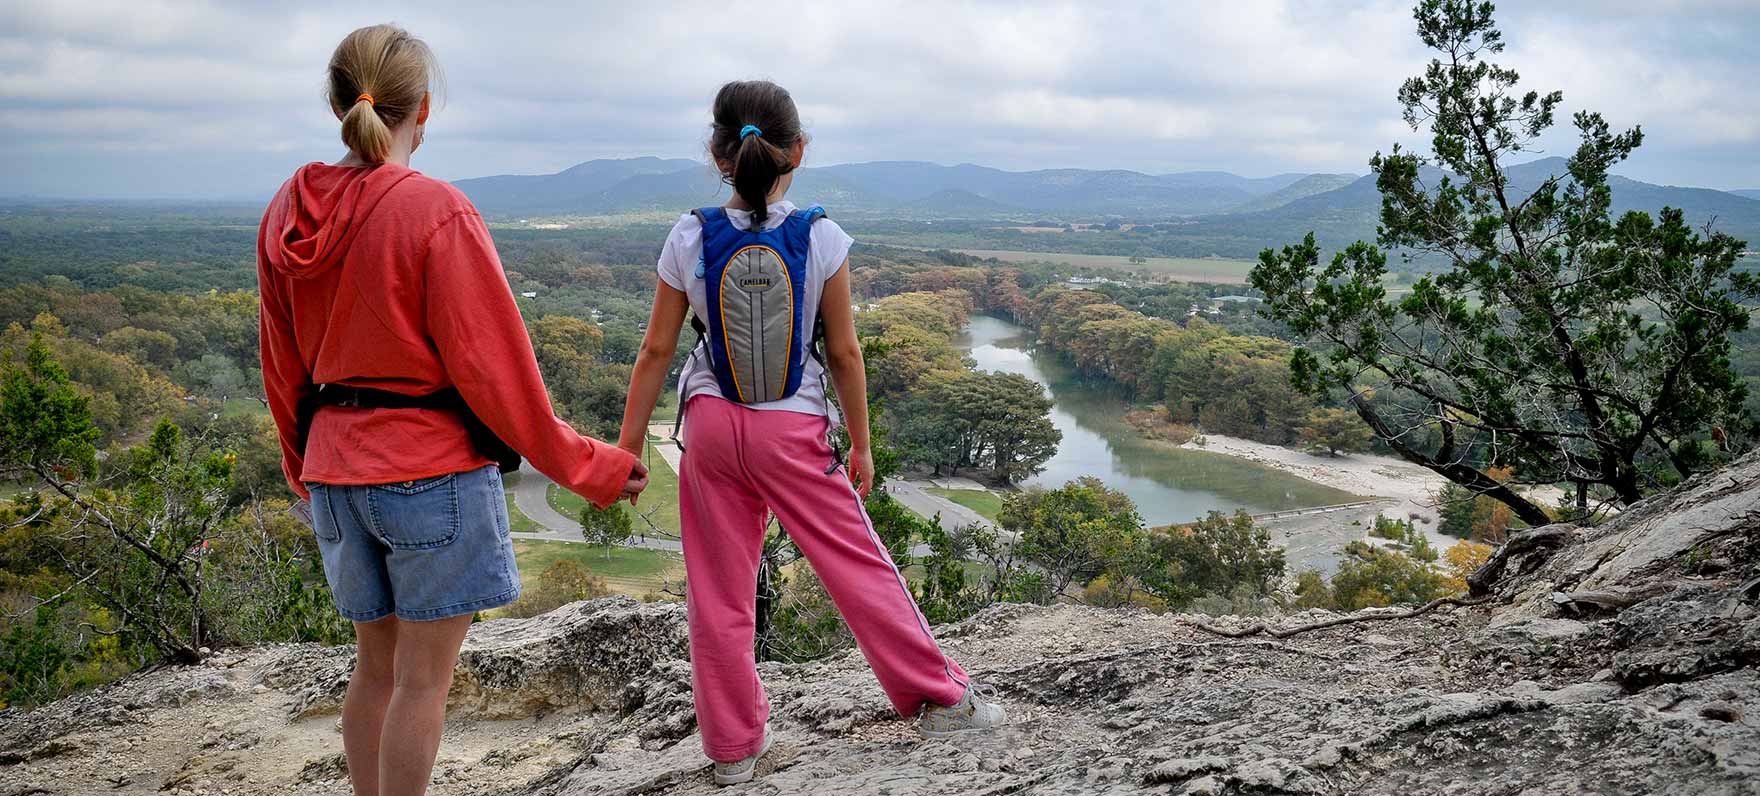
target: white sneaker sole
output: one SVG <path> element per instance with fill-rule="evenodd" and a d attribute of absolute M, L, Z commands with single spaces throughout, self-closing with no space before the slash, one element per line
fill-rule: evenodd
<path fill-rule="evenodd" d="M 953 730 L 945 730 L 933 731 L 924 729 L 920 729 L 920 733 L 923 737 L 935 739 L 960 736 L 968 734 L 990 731 L 997 729 L 996 727 L 972 727 Z"/>
<path fill-rule="evenodd" d="M 772 749 L 774 738 L 766 728 L 765 740 L 762 747 L 754 758 L 752 767 L 742 772 L 734 774 L 723 774 L 715 771 L 713 778 L 716 785 L 723 786 L 741 784 L 751 781 L 755 775 L 757 762 Z"/>
<path fill-rule="evenodd" d="M 986 726 L 968 727 L 949 730 L 929 730 L 919 725 L 919 731 L 922 736 L 928 738 L 941 738 L 952 737 L 975 733 L 994 731 L 1007 724 L 1007 718 L 1006 713 L 997 724 Z"/>

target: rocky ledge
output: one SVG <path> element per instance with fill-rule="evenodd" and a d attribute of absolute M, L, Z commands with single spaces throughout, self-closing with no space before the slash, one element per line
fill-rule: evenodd
<path fill-rule="evenodd" d="M 1554 526 L 1527 532 L 1505 548 L 1476 582 L 1488 602 L 1409 617 L 1394 609 L 1360 612 L 1348 623 L 1303 632 L 1223 637 L 1185 616 L 1071 607 L 1000 606 L 939 632 L 951 654 L 1000 692 L 1016 719 L 1001 732 L 951 741 L 926 741 L 893 715 L 857 653 L 806 666 L 765 665 L 779 741 L 755 782 L 719 793 L 793 794 L 835 789 L 842 794 L 1754 794 L 1760 789 L 1760 459 L 1754 456 L 1641 504 L 1597 528 Z M 431 793 L 523 796 L 712 793 L 693 728 L 683 606 L 610 599 L 572 605 L 532 620 L 494 620 L 473 628 L 460 664 L 450 724 Z M 285 646 L 219 654 L 199 666 L 156 669 L 28 713 L 0 711 L 0 794 L 347 794 L 335 716 L 350 660 L 347 649 Z M 1344 617 L 1311 612 L 1268 620 L 1277 633 Z M 1206 619 L 1222 630 L 1247 630 L 1259 620 Z"/>

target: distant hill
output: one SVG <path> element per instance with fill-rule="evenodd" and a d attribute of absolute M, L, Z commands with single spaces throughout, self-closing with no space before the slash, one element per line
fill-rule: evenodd
<path fill-rule="evenodd" d="M 1153 175 L 1133 171 L 1065 169 L 1014 172 L 968 164 L 949 166 L 920 162 L 896 161 L 841 165 L 804 169 L 797 186 L 814 186 L 813 176 L 833 176 L 861 193 L 856 204 L 876 209 L 889 204 L 902 209 L 921 207 L 924 200 L 951 191 L 964 193 L 1009 209 L 1084 217 L 1105 216 L 1173 217 L 1216 212 L 1282 188 L 1306 176 L 1296 173 L 1264 178 L 1247 178 L 1225 172 L 1211 171 Z"/>
<path fill-rule="evenodd" d="M 1330 174 L 1318 173 L 1307 175 L 1289 185 L 1272 193 L 1255 198 L 1242 205 L 1228 209 L 1230 213 L 1254 212 L 1273 209 L 1286 205 L 1295 200 L 1327 192 L 1346 186 L 1358 179 L 1358 174 Z"/>
<path fill-rule="evenodd" d="M 837 209 L 931 215 L 953 206 L 966 214 L 993 216 L 1022 212 L 1084 218 L 1100 216 L 1170 218 L 1221 212 L 1292 187 L 1311 175 L 1287 174 L 1252 179 L 1217 170 L 1154 175 L 1131 171 L 1066 169 L 1014 172 L 967 164 L 948 166 L 923 162 L 893 161 L 804 168 L 797 173 L 793 194 L 799 202 L 820 203 Z M 553 175 L 497 176 L 456 182 L 482 211 L 492 216 L 593 214 L 643 209 L 689 207 L 727 196 L 727 190 L 707 166 L 689 160 L 634 159 L 590 161 Z"/>
<path fill-rule="evenodd" d="M 841 218 L 860 217 L 948 219 L 976 222 L 1037 220 L 1090 221 L 1111 218 L 1154 224 L 1164 242 L 1185 242 L 1157 249 L 1167 255 L 1250 257 L 1266 246 L 1282 246 L 1313 230 L 1322 244 L 1330 249 L 1375 236 L 1381 202 L 1374 177 L 1343 174 L 1285 174 L 1255 179 L 1213 170 L 1157 175 L 1125 170 L 1054 169 L 1018 172 L 967 164 L 951 166 L 911 161 L 883 161 L 805 168 L 797 172 L 791 196 L 798 204 L 823 204 Z M 649 158 L 589 161 L 552 175 L 484 177 L 456 183 L 486 215 L 496 218 L 686 209 L 725 201 L 731 191 L 707 165 L 691 160 Z M 1615 212 L 1679 207 L 1695 225 L 1714 222 L 1716 227 L 1760 247 L 1760 198 L 1707 189 L 1659 185 L 1613 176 Z M 1563 158 L 1547 158 L 1509 168 L 1514 193 L 1526 197 L 1550 175 L 1566 173 Z M 1088 242 L 1035 238 L 1033 246 L 1070 247 L 1098 254 Z M 1442 172 L 1429 170 L 1424 178 L 1433 185 Z M 1009 248 L 1010 243 L 973 248 Z"/>
<path fill-rule="evenodd" d="M 498 215 L 574 212 L 585 206 L 604 206 L 606 195 L 633 177 L 671 174 L 700 165 L 688 160 L 644 157 L 628 159 L 588 161 L 552 175 L 505 175 L 462 180 L 455 183 L 480 209 Z"/>
<path fill-rule="evenodd" d="M 1331 190 L 1302 197 L 1267 210 L 1201 217 L 1179 225 L 1179 235 L 1216 242 L 1211 253 L 1221 256 L 1249 257 L 1260 248 L 1295 242 L 1311 229 L 1324 248 L 1336 249 L 1357 240 L 1374 240 L 1382 201 L 1373 175 L 1367 175 Z M 1714 224 L 1717 229 L 1755 244 L 1760 242 L 1760 200 L 1709 189 L 1656 185 L 1614 175 L 1610 177 L 1616 215 L 1635 210 L 1654 213 L 1666 206 L 1681 208 L 1692 225 Z M 1542 185 L 1549 175 L 1566 173 L 1564 158 L 1547 158 L 1509 168 L 1512 193 L 1524 198 Z M 1427 168 L 1422 177 L 1432 186 L 1442 172 Z"/>
<path fill-rule="evenodd" d="M 947 189 L 932 194 L 914 203 L 917 209 L 950 218 L 987 218 L 1019 209 L 983 197 L 969 191 L 958 189 Z"/>
<path fill-rule="evenodd" d="M 1736 195 L 1752 199 L 1760 200 L 1760 189 L 1737 189 L 1729 192 Z"/>

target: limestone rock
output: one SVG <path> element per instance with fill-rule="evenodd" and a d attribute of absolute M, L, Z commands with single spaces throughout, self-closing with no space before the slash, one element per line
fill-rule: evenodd
<path fill-rule="evenodd" d="M 512 796 L 775 794 L 1389 794 L 1760 794 L 1760 566 L 1760 457 L 1751 457 L 1636 506 L 1601 527 L 1557 533 L 1557 543 L 1509 556 L 1492 604 L 1417 617 L 1348 624 L 1282 638 L 1217 638 L 1183 617 L 1081 607 L 997 606 L 936 633 L 975 678 L 997 687 L 1014 720 L 995 733 L 928 742 L 895 715 L 856 651 L 811 664 L 761 666 L 778 742 L 751 786 L 724 792 L 713 787 L 696 737 L 683 606 L 618 598 L 574 604 L 533 619 L 491 621 L 472 628 L 459 664 L 447 732 L 431 793 Z M 335 715 L 352 663 L 350 650 L 283 645 L 222 653 L 225 664 L 158 668 L 27 713 L 0 710 L 0 793 L 107 793 L 348 794 Z M 1335 617 L 1317 612 L 1275 620 L 1284 628 Z"/>
<path fill-rule="evenodd" d="M 475 625 L 463 646 L 449 706 L 451 711 L 492 718 L 516 718 L 547 710 L 576 709 L 617 711 L 624 708 L 629 686 L 660 664 L 689 659 L 684 605 L 665 602 L 641 603 L 626 597 L 573 604 L 546 615 L 545 621 L 502 619 Z"/>

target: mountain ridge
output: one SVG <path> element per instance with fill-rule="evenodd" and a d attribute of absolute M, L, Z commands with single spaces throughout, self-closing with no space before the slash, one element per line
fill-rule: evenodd
<path fill-rule="evenodd" d="M 1275 194 L 1313 175 L 1295 172 L 1252 178 L 1215 170 L 1154 174 L 1122 169 L 1091 170 L 1070 168 L 1011 171 L 967 163 L 949 166 L 922 161 L 875 161 L 802 168 L 797 171 L 794 192 L 824 204 L 841 199 L 839 209 L 912 211 L 917 203 L 953 192 L 978 198 L 971 206 L 997 212 L 1186 216 L 1219 212 Z M 595 214 L 634 209 L 691 206 L 726 194 L 715 171 L 699 161 L 649 158 L 588 161 L 549 175 L 496 175 L 455 181 L 484 213 L 503 218 L 521 214 Z"/>
<path fill-rule="evenodd" d="M 1374 175 L 1289 173 L 1255 178 L 1214 170 L 1153 174 L 1121 169 L 1050 169 L 1011 171 L 966 163 L 950 166 L 920 161 L 877 161 L 797 169 L 791 194 L 799 204 L 823 204 L 845 218 L 856 217 L 1016 223 L 1044 218 L 1072 222 L 1115 219 L 1160 225 L 1162 255 L 1250 257 L 1265 246 L 1282 246 L 1312 231 L 1328 249 L 1375 237 L 1381 205 Z M 674 210 L 724 202 L 731 191 L 707 164 L 680 159 L 635 158 L 588 161 L 552 175 L 508 175 L 462 180 L 455 183 L 489 217 L 596 215 L 658 210 Z M 1660 185 L 1611 174 L 1615 215 L 1634 210 L 1654 213 L 1666 206 L 1680 208 L 1694 226 L 1710 225 L 1752 244 L 1760 244 L 1760 198 L 1706 188 Z M 1550 157 L 1510 166 L 1507 171 L 1516 195 L 1525 196 L 1542 185 L 1549 175 L 1568 175 L 1564 158 Z M 1037 238 L 1033 245 L 1051 252 L 1088 243 Z M 1422 173 L 1432 186 L 1443 173 L 1430 167 Z M 1008 244 L 973 248 L 1010 248 Z"/>

